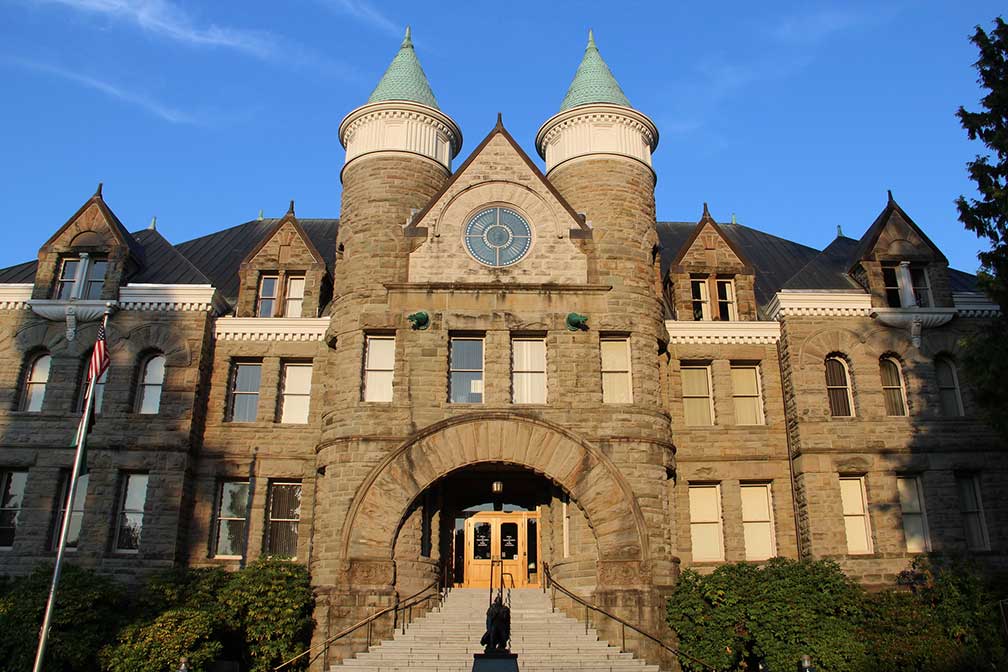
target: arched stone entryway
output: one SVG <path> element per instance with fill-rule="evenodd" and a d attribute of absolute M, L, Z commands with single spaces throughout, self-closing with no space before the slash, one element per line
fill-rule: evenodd
<path fill-rule="evenodd" d="M 374 468 L 358 489 L 346 519 L 341 540 L 341 555 L 350 561 L 369 560 L 388 561 L 392 559 L 396 532 L 402 518 L 412 502 L 430 485 L 450 472 L 478 463 L 493 462 L 518 465 L 543 475 L 556 483 L 575 499 L 588 518 L 597 538 L 601 573 L 613 574 L 612 579 L 630 579 L 624 573 L 639 574 L 649 557 L 645 520 L 629 484 L 607 456 L 588 442 L 562 428 L 538 419 L 510 413 L 483 413 L 467 415 L 438 423 L 418 433 L 391 453 Z"/>

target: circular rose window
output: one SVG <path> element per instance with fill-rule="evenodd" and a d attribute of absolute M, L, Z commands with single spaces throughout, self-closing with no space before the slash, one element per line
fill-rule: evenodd
<path fill-rule="evenodd" d="M 531 228 L 525 219 L 513 210 L 502 207 L 492 207 L 479 212 L 470 219 L 465 228 L 464 238 L 466 247 L 470 254 L 480 262 L 489 266 L 500 267 L 511 265 L 522 259 L 527 253 L 531 244 Z"/>

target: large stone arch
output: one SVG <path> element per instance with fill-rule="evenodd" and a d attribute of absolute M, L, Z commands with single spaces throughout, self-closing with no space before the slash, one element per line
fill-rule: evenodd
<path fill-rule="evenodd" d="M 483 462 L 503 462 L 523 467 L 544 475 L 562 487 L 582 508 L 596 534 L 600 559 L 645 562 L 649 556 L 646 522 L 628 482 L 609 458 L 589 442 L 562 428 L 542 420 L 509 413 L 478 413 L 442 421 L 418 432 L 383 459 L 369 474 L 356 493 L 343 528 L 341 547 L 343 557 L 349 559 L 392 560 L 395 536 L 402 517 L 416 497 L 441 477 L 458 469 Z"/>

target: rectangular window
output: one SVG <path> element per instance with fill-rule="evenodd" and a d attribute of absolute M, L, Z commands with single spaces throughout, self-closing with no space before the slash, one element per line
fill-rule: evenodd
<path fill-rule="evenodd" d="M 66 542 L 66 549 L 71 550 L 76 550 L 79 540 L 89 479 L 89 474 L 83 474 L 78 477 L 76 489 Z M 54 509 L 55 513 L 50 536 L 50 550 L 57 551 L 61 530 L 66 512 L 67 497 L 69 493 L 71 470 L 62 470 L 60 477 L 60 484 Z"/>
<path fill-rule="evenodd" d="M 266 553 L 273 556 L 294 558 L 297 554 L 298 528 L 300 518 L 302 487 L 300 482 L 273 482 L 269 484 L 266 538 Z"/>
<path fill-rule="evenodd" d="M 693 318 L 696 321 L 711 319 L 710 311 L 708 281 L 706 277 L 700 278 L 691 278 L 690 282 Z"/>
<path fill-rule="evenodd" d="M 258 403 L 261 378 L 261 363 L 235 363 L 232 368 L 230 392 L 230 406 L 229 421 L 238 422 L 254 422 L 257 418 Z"/>
<path fill-rule="evenodd" d="M 761 425 L 765 422 L 763 408 L 759 370 L 759 366 L 743 366 L 732 366 L 731 371 L 736 425 Z"/>
<path fill-rule="evenodd" d="M 563 547 L 563 557 L 566 558 L 570 557 L 570 519 L 569 504 L 565 497 L 562 503 L 562 525 Z"/>
<path fill-rule="evenodd" d="M 218 558 L 240 558 L 244 556 L 248 503 L 248 499 L 250 491 L 248 481 L 226 481 L 221 484 L 216 510 L 216 531 L 213 557 Z"/>
<path fill-rule="evenodd" d="M 366 336 L 365 349 L 363 397 L 365 402 L 391 402 L 393 398 L 393 390 L 395 351 L 395 336 Z"/>
<path fill-rule="evenodd" d="M 81 296 L 82 299 L 89 300 L 97 300 L 101 298 L 101 293 L 103 288 L 108 265 L 107 261 L 103 259 L 90 258 L 86 267 L 86 274 L 84 287 Z"/>
<path fill-rule="evenodd" d="M 886 298 L 887 303 L 889 307 L 900 308 L 902 304 L 899 283 L 897 272 L 897 267 L 893 264 L 889 264 L 883 263 L 882 268 L 883 281 Z"/>
<path fill-rule="evenodd" d="M 840 484 L 842 507 L 846 534 L 848 553 L 853 555 L 860 554 L 870 554 L 874 551 L 871 536 L 871 529 L 867 505 L 864 477 L 840 477 Z"/>
<path fill-rule="evenodd" d="M 921 307 L 932 307 L 931 291 L 926 270 L 927 269 L 920 267 L 910 267 L 910 273 L 913 292 L 917 305 Z"/>
<path fill-rule="evenodd" d="M 632 389 L 630 343 L 627 337 L 605 337 L 600 340 L 601 366 L 603 403 L 633 403 Z"/>
<path fill-rule="evenodd" d="M 776 550 L 772 503 L 771 484 L 741 484 L 742 515 L 746 560 L 765 560 L 776 556 Z"/>
<path fill-rule="evenodd" d="M 129 473 L 122 476 L 114 550 L 117 552 L 132 553 L 139 552 L 141 537 L 148 484 L 148 474 L 142 473 Z"/>
<path fill-rule="evenodd" d="M 284 363 L 282 369 L 281 423 L 288 424 L 303 424 L 308 422 L 312 374 L 312 363 Z"/>
<path fill-rule="evenodd" d="M 12 548 L 23 502 L 27 477 L 27 471 L 16 471 L 6 470 L 0 472 L 0 548 Z"/>
<path fill-rule="evenodd" d="M 87 392 L 89 384 L 90 362 L 90 355 L 82 361 L 82 376 L 78 395 L 77 408 L 78 413 L 83 412 L 87 401 Z M 107 368 L 94 384 L 94 401 L 92 406 L 94 414 L 101 414 L 105 386 L 107 382 L 108 372 Z"/>
<path fill-rule="evenodd" d="M 450 360 L 449 401 L 455 403 L 482 403 L 484 386 L 483 373 L 484 362 L 483 355 L 484 338 L 480 337 L 451 337 L 450 342 Z"/>
<path fill-rule="evenodd" d="M 971 550 L 990 550 L 989 539 L 981 497 L 979 476 L 971 474 L 957 475 L 956 480 L 966 537 L 967 547 Z"/>
<path fill-rule="evenodd" d="M 685 420 L 687 425 L 696 426 L 708 426 L 714 424 L 714 414 L 712 394 L 712 384 L 710 366 L 682 366 L 681 371 L 683 390 L 683 400 Z"/>
<path fill-rule="evenodd" d="M 305 284 L 305 276 L 288 276 L 286 281 L 285 298 L 285 309 L 284 316 L 291 318 L 297 318 L 302 317 L 302 312 Z"/>
<path fill-rule="evenodd" d="M 65 301 L 74 298 L 76 286 L 77 274 L 81 260 L 76 258 L 65 258 L 62 261 L 54 299 Z"/>
<path fill-rule="evenodd" d="M 512 343 L 512 386 L 513 402 L 523 404 L 545 404 L 547 399 L 546 350 L 545 338 L 513 338 Z"/>
<path fill-rule="evenodd" d="M 278 276 L 272 275 L 263 275 L 260 279 L 256 310 L 256 317 L 273 317 L 275 314 L 277 294 L 279 280 Z"/>
<path fill-rule="evenodd" d="M 690 522 L 693 561 L 719 561 L 724 559 L 720 486 L 714 485 L 689 485 Z"/>
<path fill-rule="evenodd" d="M 907 552 L 920 553 L 929 552 L 931 547 L 923 497 L 923 492 L 920 478 L 915 476 L 898 477 L 897 486 L 900 500 Z"/>
<path fill-rule="evenodd" d="M 731 279 L 717 279 L 716 283 L 719 319 L 724 321 L 737 320 L 737 315 L 734 281 Z"/>

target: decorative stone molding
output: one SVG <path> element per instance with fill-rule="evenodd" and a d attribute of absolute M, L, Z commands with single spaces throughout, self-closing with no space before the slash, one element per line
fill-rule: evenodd
<path fill-rule="evenodd" d="M 10 283 L 6 284 L 0 284 L 0 309 L 10 310 L 23 309 L 28 307 L 28 302 L 31 297 L 33 287 L 33 283 Z"/>
<path fill-rule="evenodd" d="M 624 156 L 641 162 L 651 168 L 651 155 L 658 145 L 658 130 L 649 117 L 634 109 L 613 104 L 596 104 L 580 106 L 558 113 L 545 122 L 538 132 L 536 138 L 536 150 L 546 162 L 547 174 L 562 163 L 578 157 L 593 154 L 610 154 Z"/>
<path fill-rule="evenodd" d="M 960 317 L 975 318 L 986 318 L 993 317 L 1001 312 L 998 305 L 992 302 L 988 296 L 982 292 L 954 292 L 952 296 L 955 307 Z"/>
<path fill-rule="evenodd" d="M 923 329 L 941 326 L 952 320 L 956 315 L 956 308 L 877 308 L 871 313 L 871 317 L 888 326 L 909 329 L 914 346 L 920 348 Z"/>
<path fill-rule="evenodd" d="M 665 325 L 669 335 L 669 344 L 773 344 L 780 340 L 780 323 L 775 321 L 679 321 L 667 320 Z"/>
<path fill-rule="evenodd" d="M 330 322 L 329 318 L 247 318 L 225 317 L 217 320 L 215 324 L 215 338 L 219 340 L 271 341 L 322 341 Z"/>
<path fill-rule="evenodd" d="M 868 317 L 872 311 L 871 298 L 867 293 L 853 291 L 822 291 L 782 290 L 773 297 L 767 306 L 767 313 L 770 318 L 776 320 L 786 316 L 811 316 Z"/>
<path fill-rule="evenodd" d="M 344 118 L 339 127 L 339 138 L 346 151 L 345 166 L 358 157 L 374 152 L 389 151 L 398 151 L 416 154 L 435 161 L 451 172 L 451 162 L 461 148 L 462 132 L 452 119 L 435 108 L 409 101 L 387 101 L 364 105 L 352 111 Z"/>
<path fill-rule="evenodd" d="M 66 321 L 66 337 L 68 341 L 74 341 L 78 323 L 85 323 L 97 321 L 104 315 L 115 311 L 118 307 L 118 302 L 114 301 L 88 300 L 56 300 L 34 299 L 27 302 L 36 315 L 51 321 Z"/>
<path fill-rule="evenodd" d="M 214 287 L 207 285 L 140 284 L 132 284 L 121 288 L 119 299 L 120 308 L 126 310 L 151 311 L 187 311 L 210 312 L 218 315 L 226 312 L 227 306 Z"/>

